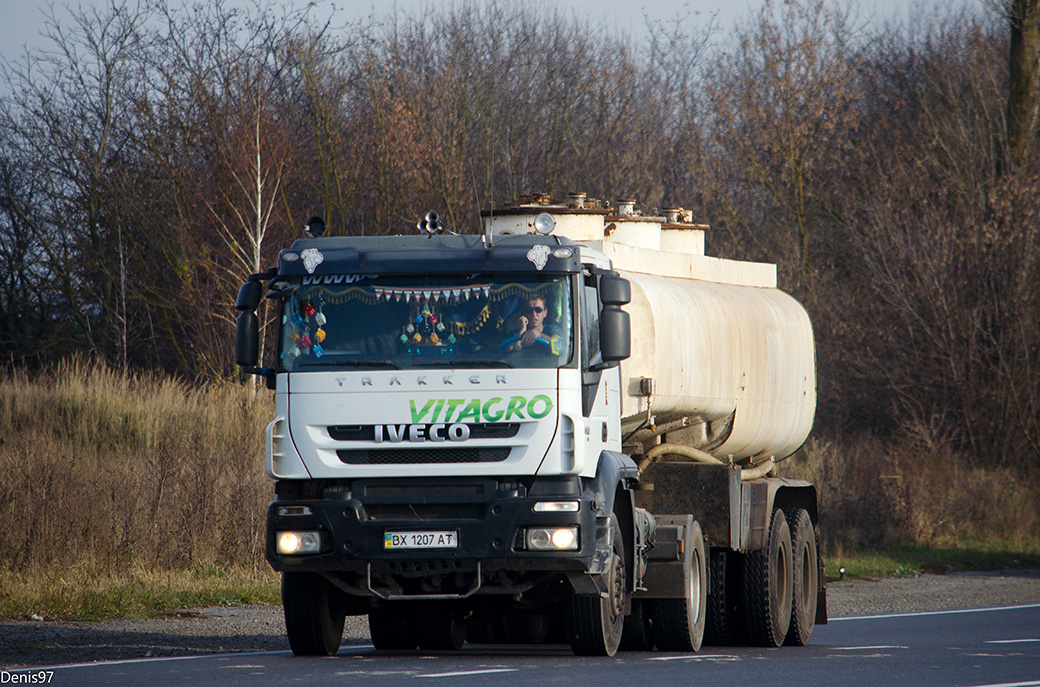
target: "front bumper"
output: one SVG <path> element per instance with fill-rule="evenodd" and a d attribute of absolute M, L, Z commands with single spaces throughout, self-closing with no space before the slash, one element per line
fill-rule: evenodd
<path fill-rule="evenodd" d="M 596 518 L 593 493 L 583 494 L 581 479 L 574 477 L 536 479 L 450 478 L 370 479 L 278 482 L 278 498 L 268 506 L 266 557 L 276 571 L 320 571 L 348 593 L 385 599 L 424 599 L 463 598 L 478 594 L 519 594 L 562 574 L 571 576 L 601 573 L 605 569 L 609 530 L 605 519 Z M 528 528 L 578 527 L 578 549 L 570 551 L 533 551 L 526 548 L 525 533 Z M 385 544 L 387 533 L 455 532 L 454 548 L 389 550 Z M 322 539 L 321 553 L 305 555 L 281 555 L 274 549 L 278 531 L 320 531 Z M 537 502 L 577 501 L 577 512 L 536 512 L 534 507 Z"/>

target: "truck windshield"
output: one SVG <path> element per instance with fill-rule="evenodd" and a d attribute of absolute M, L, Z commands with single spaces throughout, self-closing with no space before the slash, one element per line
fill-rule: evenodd
<path fill-rule="evenodd" d="M 283 303 L 279 359 L 285 370 L 342 368 L 347 369 L 374 369 L 424 367 L 558 367 L 570 362 L 572 350 L 571 290 L 568 276 L 536 277 L 496 274 L 492 275 L 408 277 L 392 276 L 334 275 L 299 279 L 291 296 Z"/>

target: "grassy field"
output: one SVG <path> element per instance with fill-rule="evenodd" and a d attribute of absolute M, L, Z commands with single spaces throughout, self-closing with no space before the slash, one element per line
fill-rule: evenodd
<path fill-rule="evenodd" d="M 278 579 L 263 559 L 264 516 L 274 488 L 263 467 L 263 430 L 272 413 L 271 393 L 233 384 L 195 385 L 149 376 L 125 376 L 102 367 L 72 363 L 32 376 L 19 372 L 0 374 L 0 523 L 0 618 L 94 619 L 164 615 L 185 607 L 249 603 L 279 603 Z M 864 438 L 839 442 L 812 440 L 797 456 L 781 464 L 781 475 L 812 480 L 819 488 L 824 552 L 829 576 L 842 564 L 854 576 L 905 575 L 932 572 L 1040 567 L 1040 491 L 1033 482 L 999 468 L 972 467 L 945 449 L 925 451 Z"/>

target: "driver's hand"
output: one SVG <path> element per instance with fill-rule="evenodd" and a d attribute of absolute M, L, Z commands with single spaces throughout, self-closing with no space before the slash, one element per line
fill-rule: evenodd
<path fill-rule="evenodd" d="M 538 332 L 531 330 L 527 331 L 520 336 L 519 342 L 522 348 L 528 348 L 532 346 L 536 341 L 538 336 Z"/>

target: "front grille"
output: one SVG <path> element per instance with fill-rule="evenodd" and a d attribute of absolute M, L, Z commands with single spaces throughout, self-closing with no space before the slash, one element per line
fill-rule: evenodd
<path fill-rule="evenodd" d="M 342 463 L 354 465 L 423 464 L 474 463 L 489 462 L 500 462 L 506 460 L 510 451 L 509 447 L 476 447 L 472 448 L 452 448 L 434 449 L 420 448 L 410 449 L 406 448 L 381 450 L 338 450 L 337 454 Z"/>
<path fill-rule="evenodd" d="M 367 521 L 403 521 L 425 523 L 448 520 L 454 521 L 463 520 L 480 520 L 484 518 L 487 505 L 483 503 L 469 504 L 454 503 L 450 504 L 380 504 L 366 503 L 363 507 L 363 518 Z"/>
<path fill-rule="evenodd" d="M 471 423 L 467 425 L 470 431 L 469 439 L 500 439 L 516 437 L 521 423 Z M 364 441 L 371 442 L 375 440 L 375 425 L 333 425 L 326 428 L 331 439 L 338 441 Z"/>

